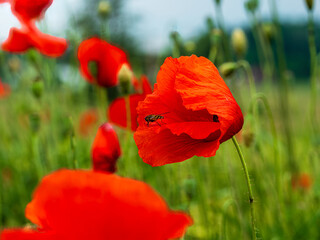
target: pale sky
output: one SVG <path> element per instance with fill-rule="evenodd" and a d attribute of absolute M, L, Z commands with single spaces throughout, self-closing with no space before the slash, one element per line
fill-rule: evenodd
<path fill-rule="evenodd" d="M 184 39 L 195 35 L 206 27 L 205 21 L 208 16 L 215 18 L 215 12 L 213 0 L 128 0 L 125 11 L 140 18 L 134 23 L 133 28 L 141 44 L 145 50 L 154 52 L 162 49 L 169 43 L 169 33 L 172 31 L 178 31 Z M 76 17 L 77 12 L 82 6 L 80 0 L 54 0 L 52 5 L 47 11 L 45 18 L 40 25 L 46 27 L 48 33 L 63 37 L 65 33 L 64 31 L 67 27 L 68 17 L 72 14 Z M 230 28 L 239 27 L 249 23 L 244 6 L 244 0 L 222 0 L 222 7 L 225 23 Z M 307 22 L 307 13 L 304 0 L 276 0 L 282 20 L 288 20 L 298 22 Z M 9 4 L 0 4 L 0 43 L 7 38 L 10 27 L 14 26 L 18 26 L 18 21 L 11 15 Z M 261 15 L 266 19 L 270 15 L 269 6 L 269 0 L 260 0 L 261 3 L 260 10 Z M 315 0 L 315 14 L 318 22 L 320 19 L 320 5 L 319 1 Z"/>

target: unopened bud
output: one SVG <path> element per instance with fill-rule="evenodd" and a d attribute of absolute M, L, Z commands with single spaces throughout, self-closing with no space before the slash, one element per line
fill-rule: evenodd
<path fill-rule="evenodd" d="M 32 85 L 32 92 L 35 98 L 40 99 L 41 98 L 43 93 L 44 85 L 43 81 L 39 77 L 35 79 Z"/>
<path fill-rule="evenodd" d="M 21 63 L 18 57 L 14 56 L 15 57 L 10 58 L 8 61 L 9 70 L 14 73 L 14 72 L 18 72 L 20 69 Z"/>
<path fill-rule="evenodd" d="M 243 133 L 243 135 L 242 135 L 244 143 L 246 147 L 250 147 L 254 141 L 254 133 L 252 132 L 245 132 L 247 133 Z"/>
<path fill-rule="evenodd" d="M 190 178 L 188 179 L 186 179 L 183 181 L 183 185 L 184 191 L 189 201 L 193 200 L 195 197 L 197 193 L 197 188 L 196 184 L 197 185 L 195 180 Z"/>
<path fill-rule="evenodd" d="M 310 11 L 313 9 L 314 1 L 312 0 L 305 0 L 305 2 L 307 6 Z"/>
<path fill-rule="evenodd" d="M 235 29 L 232 33 L 231 39 L 233 50 L 234 48 L 235 53 L 239 56 L 243 56 L 246 54 L 247 48 L 247 39 L 245 33 L 242 29 Z"/>
<path fill-rule="evenodd" d="M 108 17 L 111 11 L 111 6 L 109 2 L 107 1 L 100 1 L 98 7 L 98 14 L 102 17 Z"/>
<path fill-rule="evenodd" d="M 195 48 L 196 50 L 196 46 L 195 42 L 191 41 L 189 41 L 185 43 L 185 48 L 187 51 L 188 52 L 194 52 Z"/>
<path fill-rule="evenodd" d="M 221 65 L 220 64 L 219 70 L 220 74 L 224 77 L 228 77 L 232 75 L 238 67 L 238 65 L 236 63 L 232 62 L 227 62 L 225 63 Z"/>
<path fill-rule="evenodd" d="M 251 12 L 253 12 L 251 13 L 255 12 L 258 7 L 258 0 L 248 0 L 245 4 L 246 9 Z"/>
<path fill-rule="evenodd" d="M 219 29 L 212 29 L 210 36 L 211 40 L 212 43 L 215 44 L 219 42 L 220 42 L 222 35 L 222 31 Z"/>
<path fill-rule="evenodd" d="M 33 133 L 37 133 L 39 131 L 40 127 L 40 118 L 39 114 L 35 113 L 29 115 L 30 128 Z"/>
<path fill-rule="evenodd" d="M 118 78 L 121 88 L 122 92 L 124 95 L 128 95 L 130 93 L 131 83 L 134 75 L 128 64 L 123 64 L 121 68 L 118 73 Z"/>
<path fill-rule="evenodd" d="M 266 39 L 269 41 L 273 40 L 275 35 L 275 30 L 274 26 L 270 23 L 264 23 L 262 27 L 263 33 Z"/>

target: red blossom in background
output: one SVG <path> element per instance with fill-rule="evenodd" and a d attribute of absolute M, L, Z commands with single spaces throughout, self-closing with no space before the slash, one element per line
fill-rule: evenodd
<path fill-rule="evenodd" d="M 97 123 L 99 118 L 97 110 L 93 109 L 89 109 L 81 114 L 79 121 L 79 131 L 82 136 L 87 136 L 90 132 L 91 131 L 93 126 Z"/>
<path fill-rule="evenodd" d="M 56 37 L 43 33 L 37 28 L 34 21 L 40 19 L 44 15 L 47 8 L 52 4 L 52 0 L 12 0 L 8 1 L 11 5 L 11 9 L 13 14 L 18 18 L 22 26 L 22 29 L 13 28 L 11 29 L 7 40 L 1 44 L 3 50 L 15 53 L 23 53 L 31 48 L 35 48 L 41 53 L 47 56 L 52 57 L 59 57 L 66 51 L 67 47 L 67 42 L 65 39 Z"/>
<path fill-rule="evenodd" d="M 98 130 L 92 146 L 91 155 L 92 153 L 93 169 L 96 171 L 103 171 L 112 173 L 116 171 L 116 163 L 121 154 L 120 144 L 116 133 L 113 128 L 111 124 L 107 123 L 101 125 Z"/>
<path fill-rule="evenodd" d="M 311 187 L 313 182 L 311 176 L 307 173 L 303 173 L 301 174 L 297 174 L 293 176 L 292 175 L 291 184 L 293 189 L 302 188 L 300 189 L 309 190 Z"/>
<path fill-rule="evenodd" d="M 26 217 L 39 228 L 35 229 L 19 229 L 5 230 L 1 233 L 0 240 L 34 240 L 38 239 L 57 240 L 103 240 L 107 239 L 118 240 L 162 240 L 178 238 L 182 236 L 185 232 L 187 227 L 192 224 L 191 218 L 182 212 L 171 211 L 167 206 L 164 200 L 152 189 L 145 183 L 131 179 L 123 178 L 113 174 L 107 174 L 89 171 L 83 171 L 61 170 L 44 177 L 34 194 L 33 199 L 26 207 Z"/>
<path fill-rule="evenodd" d="M 10 93 L 10 89 L 9 85 L 6 84 L 1 82 L 1 78 L 0 80 L 0 98 L 3 98 L 9 95 Z"/>
<path fill-rule="evenodd" d="M 137 110 L 139 127 L 133 136 L 139 150 L 139 154 L 144 161 L 153 166 L 160 166 L 165 164 L 183 161 L 195 155 L 206 157 L 214 156 L 221 143 L 229 139 L 242 129 L 243 122 L 243 116 L 240 108 L 233 97 L 229 89 L 221 77 L 218 71 L 211 61 L 203 57 L 193 56 L 189 57 L 181 57 L 177 59 L 167 58 L 161 68 L 158 74 L 154 92 L 146 97 L 144 101 L 139 103 Z M 151 116 L 154 121 L 147 123 L 145 118 Z"/>
<path fill-rule="evenodd" d="M 141 80 L 141 84 L 140 85 L 136 79 L 133 83 L 137 91 L 142 91 L 142 93 L 133 94 L 129 95 L 130 108 L 131 130 L 134 131 L 136 130 L 138 126 L 137 121 L 137 113 L 136 109 L 138 105 L 139 102 L 144 100 L 147 94 L 151 94 L 152 93 L 152 89 L 150 85 L 149 81 L 146 76 L 142 76 Z M 125 97 L 120 97 L 116 99 L 110 104 L 110 105 L 108 109 L 108 113 L 110 121 L 115 124 L 124 128 L 127 128 L 127 115 L 126 102 Z"/>
<path fill-rule="evenodd" d="M 95 37 L 86 40 L 81 43 L 78 49 L 78 57 L 80 64 L 80 71 L 85 79 L 90 83 L 96 83 L 101 86 L 106 87 L 112 87 L 118 85 L 118 73 L 124 63 L 129 65 L 125 52 L 118 48 L 101 39 Z M 97 65 L 97 76 L 95 76 L 90 72 L 88 64 L 91 62 L 95 62 Z"/>

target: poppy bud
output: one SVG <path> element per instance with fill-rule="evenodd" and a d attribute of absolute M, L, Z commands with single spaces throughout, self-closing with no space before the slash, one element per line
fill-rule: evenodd
<path fill-rule="evenodd" d="M 251 12 L 253 12 L 251 13 L 255 12 L 258 7 L 258 0 L 248 0 L 245 4 L 246 9 Z"/>
<path fill-rule="evenodd" d="M 185 43 L 185 48 L 189 53 L 190 51 L 190 53 L 195 51 L 196 47 L 196 46 L 195 42 L 191 41 L 189 41 Z"/>
<path fill-rule="evenodd" d="M 130 89 L 133 76 L 133 73 L 128 64 L 124 63 L 120 69 L 118 73 L 118 81 L 120 82 L 120 86 L 123 94 L 126 95 L 127 95 L 130 93 Z"/>
<path fill-rule="evenodd" d="M 211 42 L 214 44 L 218 43 L 221 39 L 222 35 L 222 31 L 219 29 L 213 29 L 211 32 L 210 39 L 211 37 Z"/>
<path fill-rule="evenodd" d="M 244 143 L 246 147 L 250 147 L 254 141 L 254 133 L 250 131 L 250 132 L 243 133 L 243 135 L 242 135 Z"/>
<path fill-rule="evenodd" d="M 265 23 L 264 25 L 263 23 L 262 30 L 264 35 L 267 40 L 270 41 L 274 39 L 275 34 L 275 30 L 274 26 L 270 23 Z"/>
<path fill-rule="evenodd" d="M 305 0 L 305 2 L 307 6 L 310 11 L 313 9 L 314 1 L 312 0 Z"/>
<path fill-rule="evenodd" d="M 238 56 L 243 56 L 246 54 L 247 48 L 247 39 L 245 34 L 243 30 L 241 29 L 235 29 L 232 33 L 231 39 L 232 43 L 232 46 L 235 52 Z"/>
<path fill-rule="evenodd" d="M 98 13 L 100 16 L 106 18 L 104 17 L 108 17 L 111 11 L 111 6 L 109 2 L 107 1 L 100 1 L 98 7 Z"/>
<path fill-rule="evenodd" d="M 189 201 L 191 201 L 196 196 L 197 192 L 197 185 L 195 180 L 191 178 L 187 179 L 185 179 L 183 183 L 183 187 L 186 195 Z"/>
<path fill-rule="evenodd" d="M 32 92 L 35 98 L 40 99 L 41 98 L 43 93 L 44 85 L 43 81 L 39 77 L 35 79 L 32 85 Z"/>
<path fill-rule="evenodd" d="M 121 153 L 118 137 L 111 124 L 105 123 L 99 127 L 98 131 L 94 140 L 91 153 L 92 153 L 93 169 L 96 171 L 102 171 L 112 173 L 116 171 L 116 160 L 120 157 Z"/>
<path fill-rule="evenodd" d="M 9 59 L 8 62 L 9 70 L 14 73 L 19 71 L 20 69 L 21 64 L 19 58 L 17 57 L 13 57 Z"/>
<path fill-rule="evenodd" d="M 223 77 L 227 77 L 231 76 L 238 67 L 238 64 L 233 62 L 227 62 L 223 64 L 219 67 L 219 71 Z"/>

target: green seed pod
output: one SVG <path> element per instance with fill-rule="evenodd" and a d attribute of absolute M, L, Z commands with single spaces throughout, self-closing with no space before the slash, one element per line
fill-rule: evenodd
<path fill-rule="evenodd" d="M 120 84 L 121 90 L 124 95 L 128 95 L 130 92 L 131 84 L 133 76 L 133 73 L 129 66 L 127 64 L 123 64 L 121 68 L 118 73 L 118 79 Z"/>
<path fill-rule="evenodd" d="M 105 18 L 109 16 L 111 12 L 111 8 L 112 10 L 110 3 L 107 1 L 100 1 L 98 7 L 98 13 L 101 17 Z"/>
<path fill-rule="evenodd" d="M 224 77 L 228 77 L 232 75 L 233 75 L 233 74 L 238 67 L 238 64 L 233 62 L 227 62 L 220 65 L 219 70 L 220 74 Z"/>
<path fill-rule="evenodd" d="M 41 78 L 39 78 L 39 77 L 35 79 L 32 85 L 32 89 L 31 89 L 33 94 L 35 98 L 40 99 L 42 97 L 44 88 L 44 84 Z"/>
<path fill-rule="evenodd" d="M 241 29 L 235 29 L 232 33 L 231 38 L 232 46 L 235 53 L 239 56 L 245 56 L 245 55 L 247 51 L 247 38 L 245 32 Z"/>

